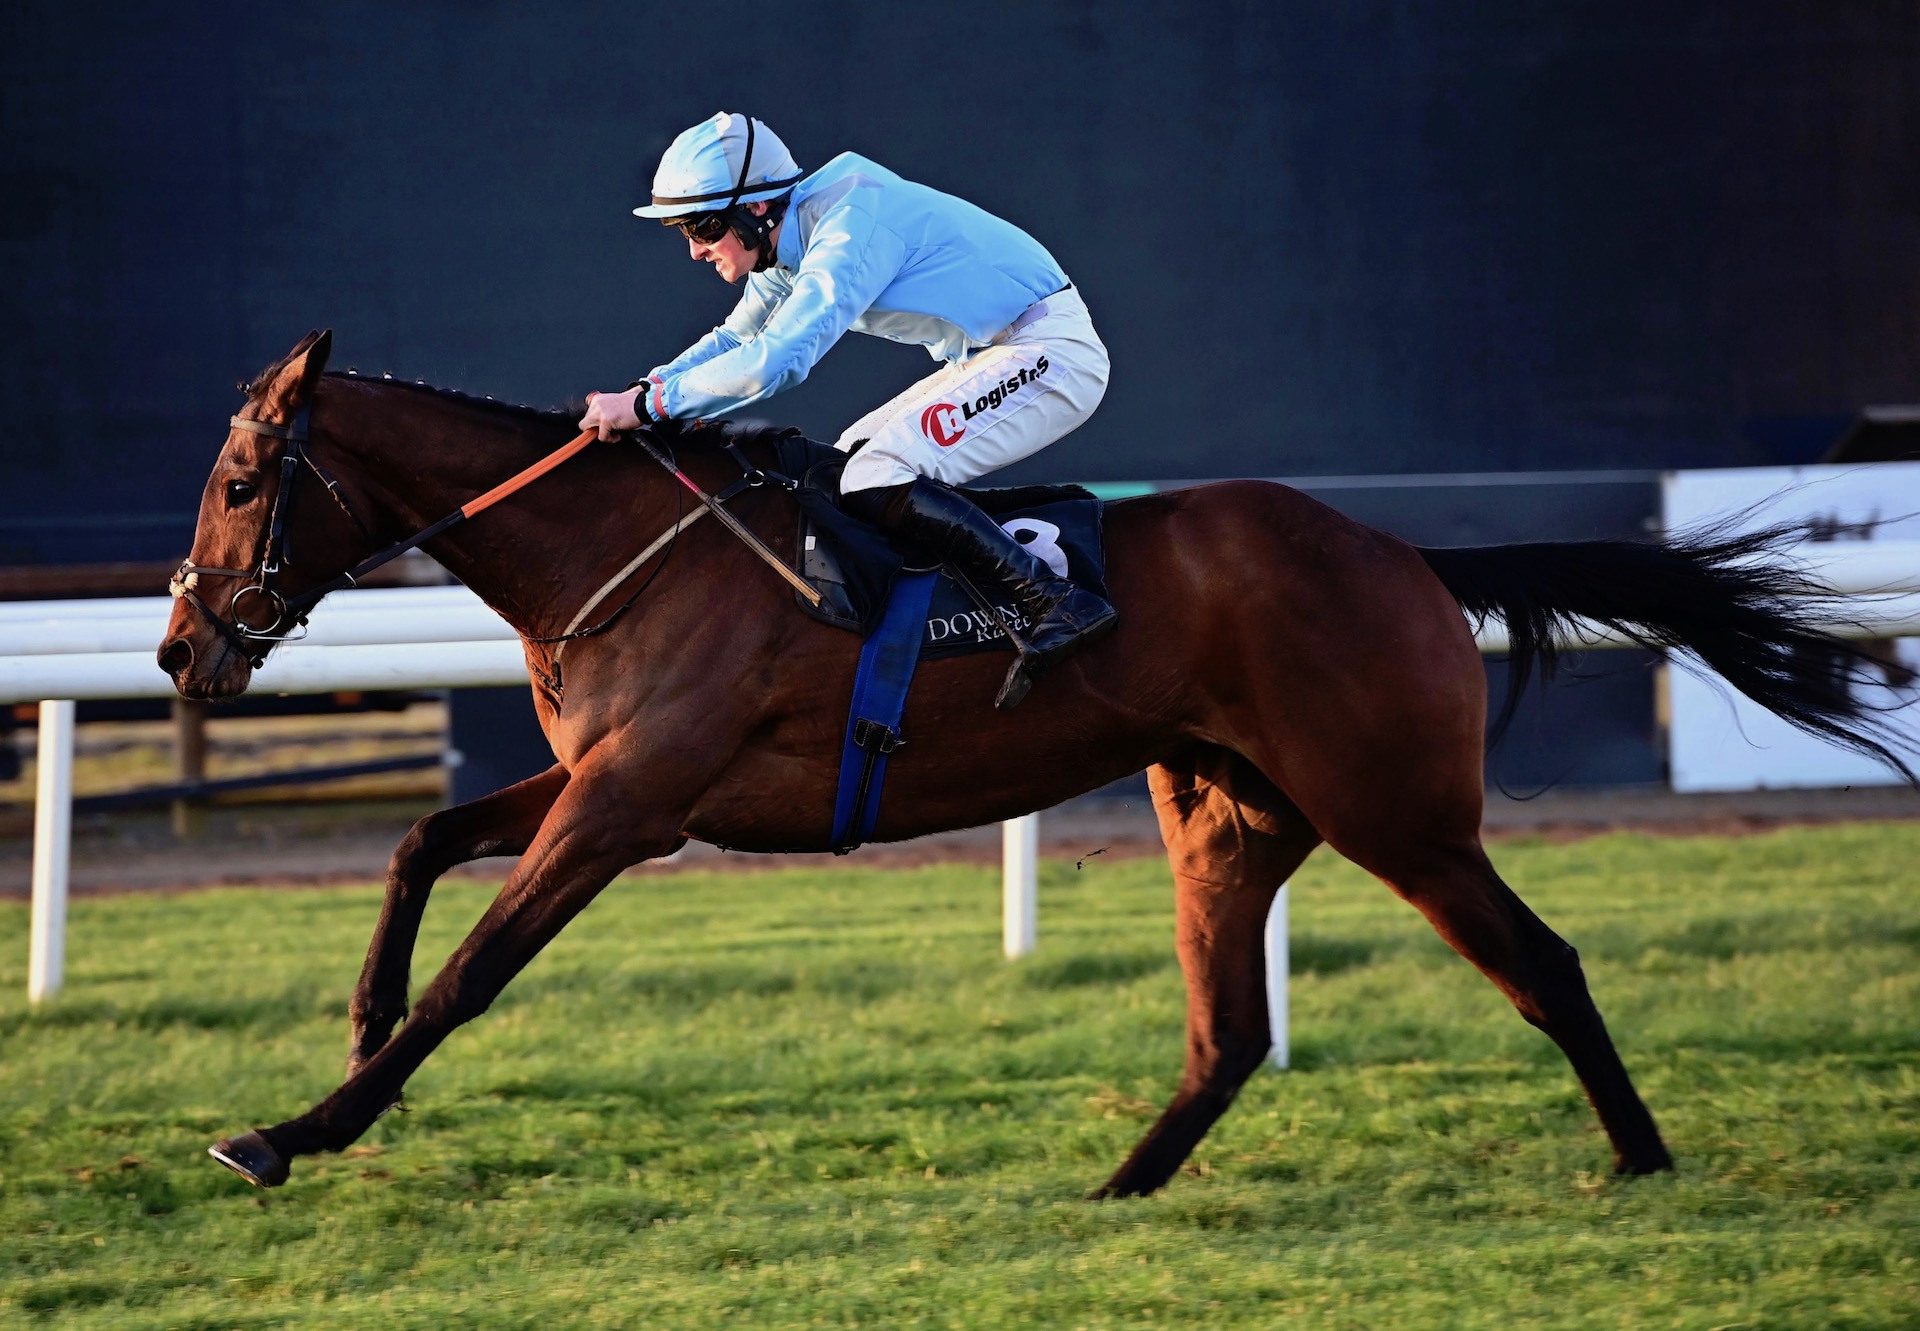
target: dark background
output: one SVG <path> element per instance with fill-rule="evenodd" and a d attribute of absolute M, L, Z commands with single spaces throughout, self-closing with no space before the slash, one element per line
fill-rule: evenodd
<path fill-rule="evenodd" d="M 788 3 L 776 6 L 577 4 L 100 5 L 31 1 L 0 16 L 1 564 L 178 558 L 239 381 L 318 325 L 336 329 L 335 362 L 546 406 L 627 381 L 712 326 L 733 298 L 669 233 L 629 215 L 671 135 L 718 109 L 753 111 L 780 132 L 804 167 L 850 148 L 1009 217 L 1048 244 L 1083 290 L 1113 354 L 1114 384 L 1093 422 L 1003 478 L 1108 481 L 1526 471 L 1617 473 L 1580 486 L 1314 489 L 1357 515 L 1430 542 L 1626 534 L 1651 516 L 1651 473 L 1663 468 L 1812 461 L 1859 406 L 1913 399 L 1920 328 L 1920 6 L 1909 3 L 1338 3 L 1182 5 Z M 770 413 L 825 436 L 934 366 L 922 352 L 852 336 Z"/>

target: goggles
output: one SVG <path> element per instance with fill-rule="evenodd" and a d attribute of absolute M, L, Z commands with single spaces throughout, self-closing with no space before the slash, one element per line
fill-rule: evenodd
<path fill-rule="evenodd" d="M 691 240 L 701 244 L 712 245 L 724 238 L 731 226 L 731 208 L 722 208 L 664 220 L 666 225 L 675 227 Z"/>

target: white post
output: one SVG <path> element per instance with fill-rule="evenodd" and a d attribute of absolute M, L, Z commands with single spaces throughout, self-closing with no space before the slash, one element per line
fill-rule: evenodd
<path fill-rule="evenodd" d="M 1266 979 L 1272 1041 L 1271 1060 L 1278 1069 L 1288 1069 L 1290 1060 L 1288 996 L 1289 968 L 1288 916 L 1288 886 L 1283 883 L 1276 894 L 1265 927 Z"/>
<path fill-rule="evenodd" d="M 1029 954 L 1034 950 L 1037 933 L 1037 859 L 1038 813 L 1006 821 L 1003 825 L 1003 947 L 1006 958 L 1015 959 Z"/>
<path fill-rule="evenodd" d="M 38 1003 L 58 992 L 62 984 L 69 867 L 75 701 L 41 701 L 39 715 L 28 995 L 30 1003 Z"/>

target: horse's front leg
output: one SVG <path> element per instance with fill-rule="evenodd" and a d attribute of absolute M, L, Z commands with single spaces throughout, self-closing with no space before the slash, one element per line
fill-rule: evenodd
<path fill-rule="evenodd" d="M 622 868 L 676 849 L 685 807 L 649 809 L 650 793 L 618 778 L 596 780 L 590 771 L 576 770 L 499 895 L 412 1008 L 406 1023 L 339 1088 L 306 1113 L 268 1129 L 248 1132 L 212 1147 L 214 1157 L 257 1184 L 270 1187 L 285 1181 L 291 1159 L 304 1154 L 342 1149 L 357 1139 L 399 1096 L 406 1080 L 456 1027 L 484 1012 L 501 990 Z"/>
<path fill-rule="evenodd" d="M 466 804 L 432 813 L 418 821 L 398 846 L 390 862 L 383 905 L 349 1009 L 352 1026 L 347 1072 L 350 1077 L 385 1044 L 397 1024 L 407 1015 L 410 966 L 421 920 L 435 881 L 452 867 L 486 856 L 522 854 L 532 842 L 568 780 L 568 770 L 557 765 L 547 771 Z"/>

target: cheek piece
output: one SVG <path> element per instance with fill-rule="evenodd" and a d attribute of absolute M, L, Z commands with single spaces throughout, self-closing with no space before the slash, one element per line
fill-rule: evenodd
<path fill-rule="evenodd" d="M 747 251 L 757 256 L 752 271 L 760 272 L 772 266 L 775 256 L 772 232 L 784 216 L 786 200 L 774 200 L 763 216 L 755 216 L 748 208 L 741 206 L 731 209 L 729 221 L 733 233 Z"/>

